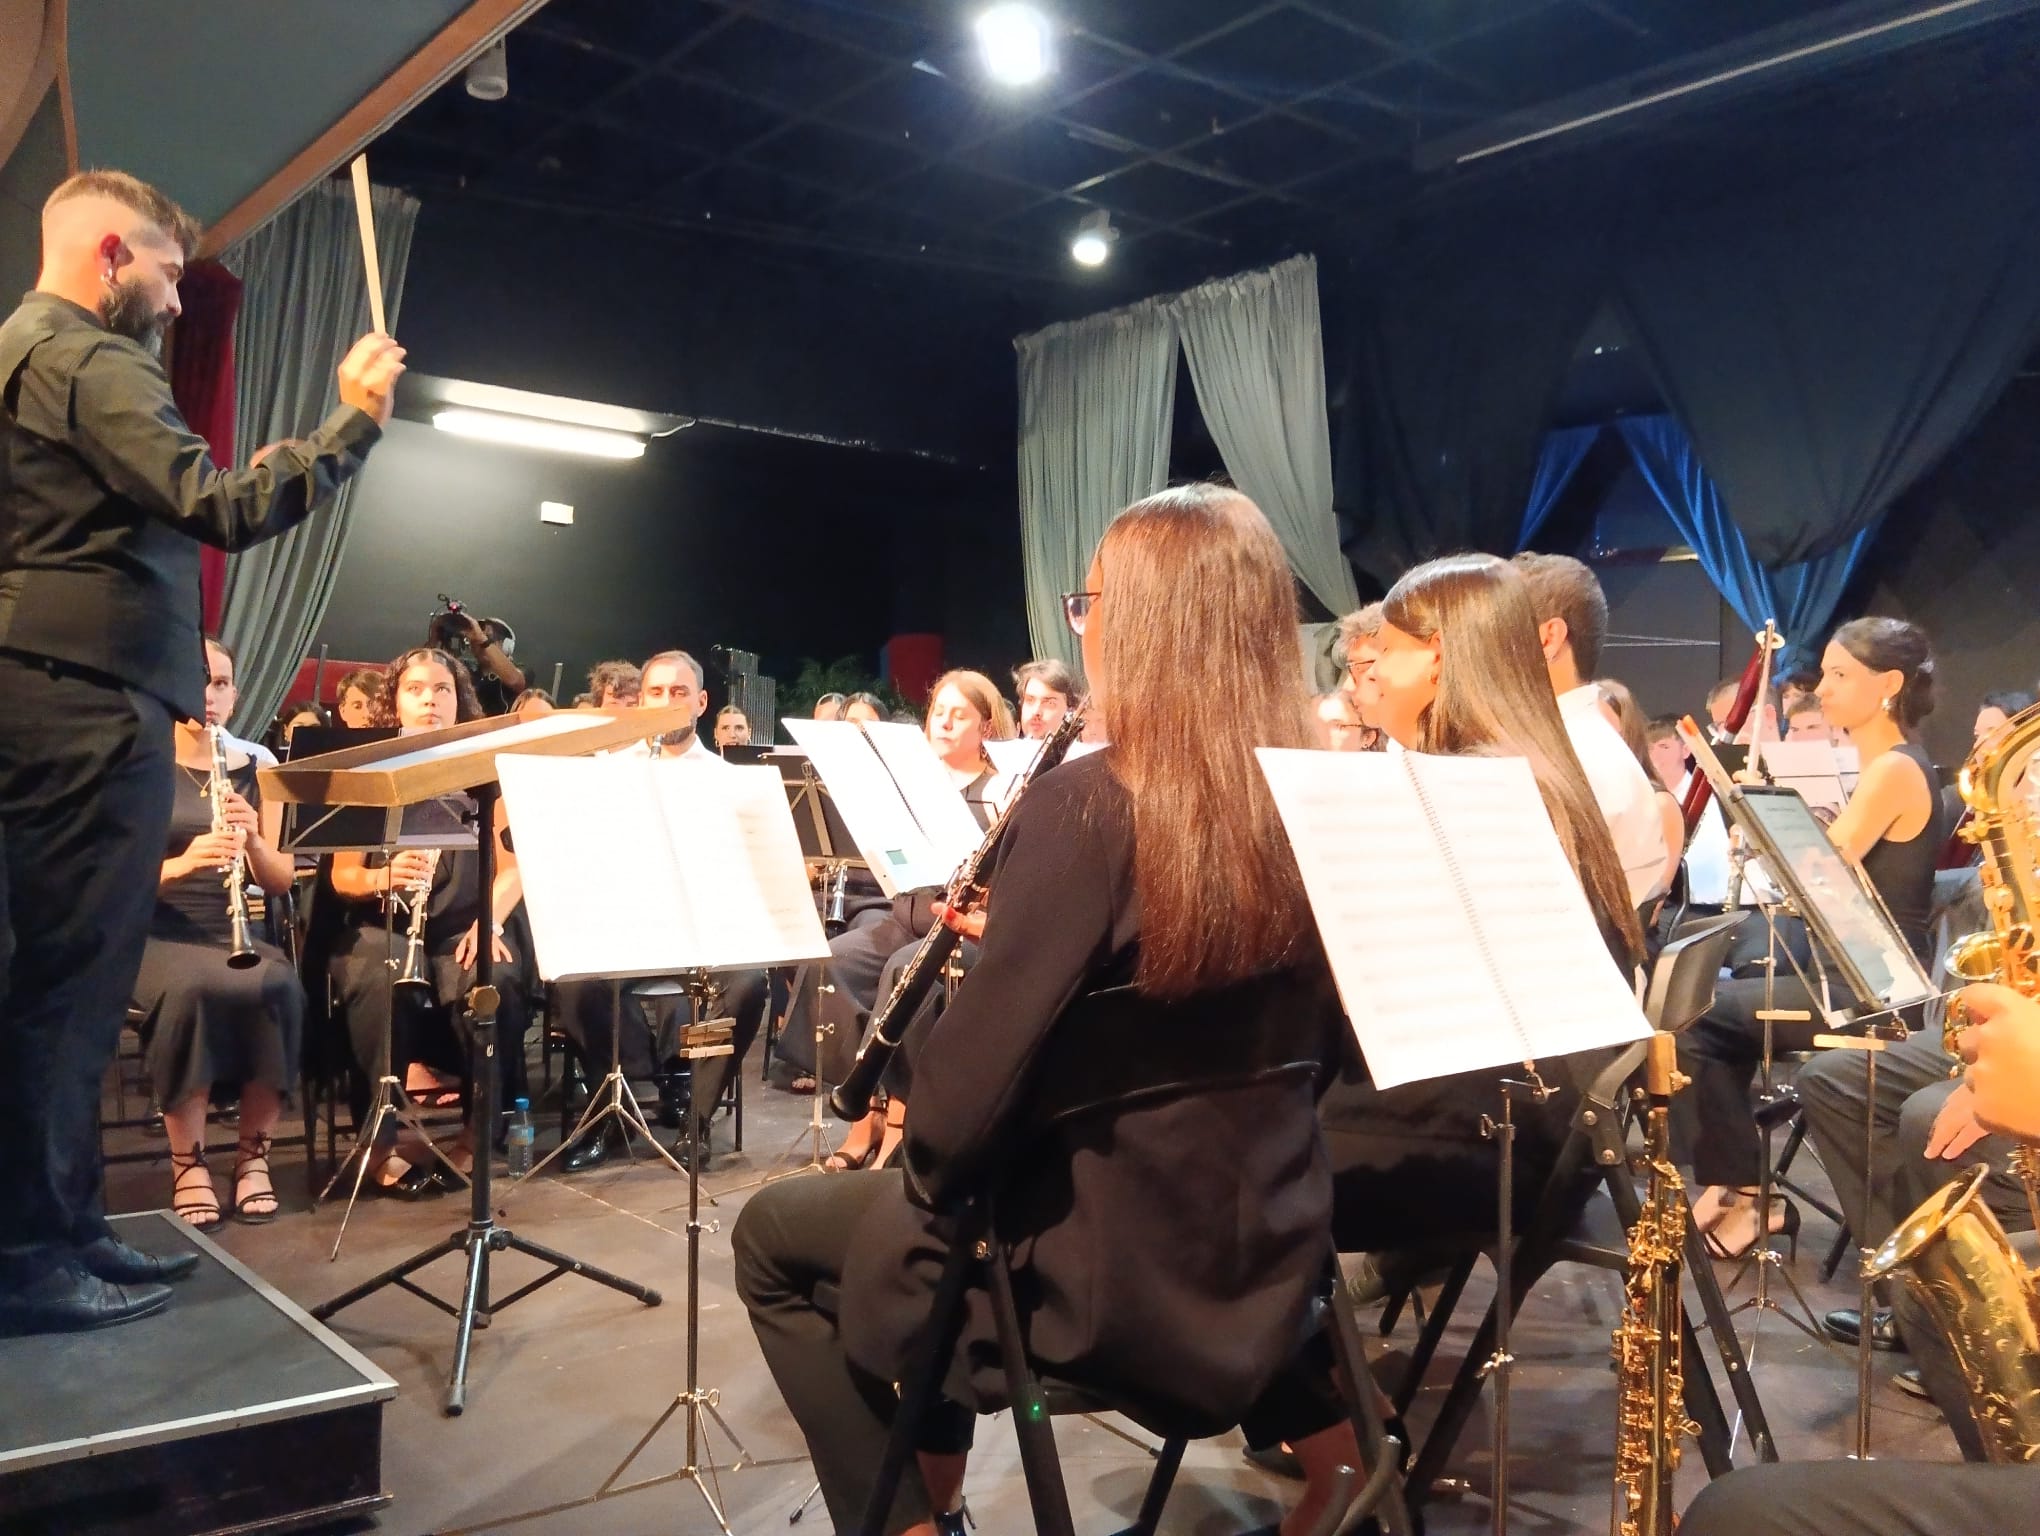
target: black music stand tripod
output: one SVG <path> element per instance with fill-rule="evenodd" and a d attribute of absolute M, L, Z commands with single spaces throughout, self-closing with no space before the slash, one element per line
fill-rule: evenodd
<path fill-rule="evenodd" d="M 663 1301 L 659 1292 L 523 1237 L 495 1221 L 492 1204 L 491 1159 L 496 1108 L 497 1047 L 495 1024 L 500 997 L 493 983 L 493 949 L 488 935 L 478 930 L 474 984 L 465 1000 L 471 1025 L 471 1135 L 475 1141 L 469 1222 L 440 1242 L 311 1310 L 311 1315 L 321 1323 L 347 1307 L 387 1287 L 396 1286 L 441 1309 L 457 1321 L 455 1356 L 444 1400 L 445 1414 L 457 1417 L 465 1408 L 469 1356 L 474 1328 L 487 1326 L 495 1314 L 568 1273 L 593 1281 L 655 1307 Z M 478 836 L 477 887 L 482 903 L 488 903 L 495 872 L 494 820 L 500 792 L 493 778 L 470 791 L 476 805 Z M 506 1250 L 520 1252 L 551 1266 L 547 1273 L 492 1302 L 488 1279 L 491 1255 Z M 413 1282 L 410 1276 L 441 1258 L 464 1250 L 468 1258 L 461 1304 L 457 1308 Z"/>

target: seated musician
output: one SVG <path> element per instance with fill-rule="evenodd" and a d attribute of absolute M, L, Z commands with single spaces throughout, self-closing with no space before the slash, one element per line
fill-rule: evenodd
<path fill-rule="evenodd" d="M 842 692 L 825 692 L 816 699 L 812 712 L 812 719 L 826 721 L 839 720 L 843 718 L 846 701 Z"/>
<path fill-rule="evenodd" d="M 1025 1257 L 1014 1276 L 1031 1353 L 1047 1371 L 1131 1398 L 1160 1395 L 1230 1415 L 1256 1398 L 1294 1350 L 1324 1261 L 1330 1191 L 1311 1107 L 1260 1084 L 1239 1090 L 1219 1128 L 1205 1106 L 1157 1106 L 1119 1119 L 1110 1152 L 1074 1156 L 1042 1137 L 1028 1106 L 1048 1085 L 1029 1074 L 1072 1002 L 1130 973 L 1138 1007 L 1158 1033 L 1222 995 L 1243 1036 L 1330 1068 L 1345 1032 L 1291 856 L 1252 747 L 1307 747 L 1313 740 L 1297 657 L 1294 592 L 1278 542 L 1255 507 L 1229 489 L 1197 485 L 1160 493 L 1127 509 L 1106 533 L 1070 614 L 1112 746 L 1043 774 L 1016 810 L 994 874 L 982 960 L 938 1022 L 913 1034 L 917 1082 L 903 1168 L 772 1184 L 751 1197 L 734 1230 L 737 1283 L 767 1362 L 805 1438 L 837 1531 L 859 1527 L 912 1340 L 926 1327 L 947 1224 L 936 1212 L 996 1184 L 1001 1238 Z M 955 1531 L 973 1410 L 1003 1395 L 973 1370 L 970 1401 L 945 1401 L 925 1425 L 885 1531 Z M 951 1383 L 989 1357 L 980 1329 L 968 1325 Z M 1210 729 L 1211 699 L 1229 700 L 1228 729 Z M 1209 639 L 1188 651 L 1164 640 L 1182 628 Z M 1212 872 L 1222 870 L 1230 900 L 1213 907 Z M 1169 608 L 1188 611 L 1165 631 L 1152 618 Z"/>
<path fill-rule="evenodd" d="M 373 668 L 360 668 L 348 672 L 341 677 L 337 687 L 335 713 L 338 724 L 350 729 L 365 729 L 373 726 L 383 680 L 382 672 Z"/>
<path fill-rule="evenodd" d="M 1670 889 L 1682 860 L 1685 840 L 1682 802 L 1659 778 L 1659 759 L 1654 755 L 1649 736 L 1650 725 L 1629 687 L 1614 678 L 1602 678 L 1593 685 L 1613 717 L 1620 739 L 1644 772 L 1658 814 L 1665 855 L 1658 888 L 1661 893 Z"/>
<path fill-rule="evenodd" d="M 1523 553 L 1513 561 L 1526 578 L 1538 614 L 1541 645 L 1570 743 L 1607 823 L 1626 874 L 1633 906 L 1643 907 L 1668 891 L 1677 860 L 1669 856 L 1666 830 L 1646 764 L 1640 763 L 1617 731 L 1592 683 L 1607 627 L 1607 603 L 1598 580 L 1585 564 L 1569 556 Z"/>
<path fill-rule="evenodd" d="M 1077 683 L 1069 666 L 1057 657 L 1030 661 L 1015 669 L 1013 675 L 1019 704 L 1018 734 L 1026 739 L 1043 740 L 1053 734 L 1062 719 L 1077 702 Z"/>
<path fill-rule="evenodd" d="M 843 703 L 840 718 L 851 723 L 872 723 L 888 719 L 885 702 L 873 693 L 859 691 L 848 696 Z"/>
<path fill-rule="evenodd" d="M 1337 689 L 1313 698 L 1313 710 L 1318 729 L 1319 744 L 1332 751 L 1372 751 L 1378 734 L 1362 723 L 1355 703 L 1347 689 Z"/>
<path fill-rule="evenodd" d="M 629 1078 L 656 1080 L 660 1095 L 659 1119 L 670 1128 L 679 1128 L 690 1102 L 700 1117 L 699 1140 L 706 1160 L 711 1116 L 731 1074 L 737 1071 L 761 1024 L 767 979 L 762 969 L 720 975 L 722 1008 L 733 1021 L 733 1054 L 704 1059 L 697 1074 L 674 1054 L 684 1005 L 626 996 L 620 1009 L 611 982 L 587 979 L 560 982 L 553 990 L 554 1013 L 592 1082 L 616 1060 Z M 636 707 L 646 710 L 688 710 L 686 722 L 658 737 L 661 759 L 724 768 L 721 758 L 702 743 L 697 724 L 707 705 L 704 672 L 685 650 L 659 652 L 632 671 L 639 677 Z M 568 1172 L 599 1166 L 623 1135 L 612 1118 L 599 1134 L 587 1137 L 564 1160 Z M 624 1025 L 620 1039 L 613 1035 L 619 1011 Z M 649 740 L 631 750 L 649 753 Z"/>
<path fill-rule="evenodd" d="M 638 702 L 641 685 L 641 671 L 635 664 L 625 660 L 607 660 L 597 664 L 589 672 L 587 697 L 590 704 L 599 708 L 634 707 Z"/>
<path fill-rule="evenodd" d="M 554 713 L 557 707 L 549 692 L 541 688 L 527 688 L 512 701 L 509 712 L 510 717 L 521 721 L 540 717 Z"/>
<path fill-rule="evenodd" d="M 479 853 L 469 850 L 334 854 L 329 883 L 348 908 L 327 964 L 337 1000 L 344 1007 L 357 1065 L 372 1081 L 387 1038 L 391 1071 L 428 1106 L 466 1101 L 470 1035 L 462 1002 L 472 982 L 478 945 L 483 942 L 484 895 L 478 891 Z M 518 957 L 504 940 L 505 926 L 522 899 L 523 886 L 499 799 L 493 834 L 497 873 L 485 907 L 500 1000 L 496 1028 L 500 1105 L 508 1105 L 522 1079 L 523 1039 L 529 1012 Z M 417 733 L 480 718 L 467 672 L 454 659 L 429 647 L 407 651 L 389 665 L 375 723 Z M 446 1185 L 425 1162 L 424 1149 L 379 1148 L 370 1177 L 382 1192 L 412 1198 L 442 1193 Z M 410 923 L 408 901 L 422 894 L 426 902 L 423 938 L 429 987 L 394 988 L 390 961 L 402 962 Z M 449 1161 L 465 1173 L 472 1157 L 472 1126 L 465 1126 Z"/>
<path fill-rule="evenodd" d="M 1741 725 L 1732 731 L 1726 725 L 1743 681 L 1739 678 L 1723 678 L 1707 695 L 1707 709 L 1710 721 L 1710 735 L 1714 744 L 1748 744 L 1751 740 L 1776 741 L 1781 736 L 1780 717 L 1774 696 L 1767 694 L 1758 706 L 1753 706 Z"/>
<path fill-rule="evenodd" d="M 289 756 L 292 737 L 299 726 L 330 727 L 333 723 L 332 718 L 323 706 L 314 701 L 306 701 L 295 705 L 287 706 L 280 712 L 267 734 L 267 743 L 279 757 Z"/>
<path fill-rule="evenodd" d="M 1785 707 L 1785 741 L 1810 741 L 1833 744 L 1840 739 L 1827 721 L 1819 697 L 1809 694 L 1800 694 L 1791 699 Z"/>
<path fill-rule="evenodd" d="M 978 671 L 954 670 L 939 677 L 931 691 L 923 732 L 981 826 L 988 826 L 1014 785 L 997 773 L 983 744 L 988 740 L 1010 740 L 1015 734 L 1011 713 L 990 679 Z M 933 920 L 933 901 L 940 891 L 903 892 L 889 909 L 880 909 L 869 922 L 856 923 L 831 943 L 833 980 L 863 1010 L 872 1010 L 887 994 Z M 889 1156 L 898 1143 L 905 1114 L 906 1066 L 901 1061 L 887 1080 L 888 1097 L 846 1135 L 843 1145 L 826 1160 L 825 1167 L 838 1171 L 863 1167 Z M 959 947 L 957 964 L 966 970 L 976 959 L 974 944 Z M 939 997 L 931 995 L 927 1008 L 939 1009 Z"/>
<path fill-rule="evenodd" d="M 1579 877 L 1608 949 L 1626 973 L 1643 958 L 1642 934 L 1611 834 L 1576 758 L 1548 673 L 1536 607 L 1521 571 L 1494 556 L 1468 554 L 1436 560 L 1406 572 L 1386 597 L 1369 675 L 1377 714 L 1391 738 L 1404 750 L 1454 755 L 1501 755 L 1527 758 L 1561 845 Z M 1334 1235 L 1341 1253 L 1394 1254 L 1492 1234 L 1498 1174 L 1496 1143 L 1482 1134 L 1482 1123 L 1500 1102 L 1501 1070 L 1478 1071 L 1377 1090 L 1353 1049 L 1346 1070 L 1325 1095 L 1320 1112 L 1335 1180 Z M 1559 1091 L 1543 1105 L 1523 1106 L 1516 1144 L 1517 1220 L 1527 1218 L 1554 1166 L 1577 1102 L 1575 1085 L 1607 1059 L 1603 1052 L 1539 1063 L 1545 1081 Z M 1329 1496 L 1334 1469 L 1358 1456 L 1349 1424 L 1326 1419 L 1327 1427 L 1313 1435 L 1263 1420 L 1245 1425 L 1250 1446 L 1293 1445 L 1308 1480 L 1305 1506 Z M 1284 1382 L 1276 1396 L 1308 1402 L 1307 1369 L 1299 1362 L 1299 1379 Z M 1292 1512 L 1284 1531 L 1308 1529 Z"/>
<path fill-rule="evenodd" d="M 724 706 L 717 712 L 714 728 L 715 746 L 718 752 L 728 747 L 749 745 L 751 738 L 751 729 L 749 721 L 743 710 L 734 704 Z"/>
<path fill-rule="evenodd" d="M 1829 723 L 1846 731 L 1861 760 L 1857 790 L 1827 833 L 1849 858 L 1860 863 L 1918 958 L 1930 959 L 1929 914 L 1938 852 L 1938 774 L 1925 751 L 1908 734 L 1933 708 L 1933 658 L 1924 632 L 1903 620 L 1866 617 L 1841 626 L 1825 649 L 1819 697 Z M 1755 1014 L 1767 1006 L 1763 977 L 1724 979 L 1708 1014 L 1680 1037 L 1680 1060 L 1694 1086 L 1674 1101 L 1675 1146 L 1703 1188 L 1693 1215 L 1717 1256 L 1738 1257 L 1760 1240 L 1755 1199 L 1763 1150 L 1748 1098 L 1763 1048 L 1765 1030 Z M 1815 1034 L 1828 1030 L 1814 999 L 1781 952 L 1771 1008 L 1812 1011 L 1811 1022 L 1772 1021 L 1774 1051 L 1808 1050 Z M 1808 1068 L 1814 1079 L 1863 1073 L 1861 1051 L 1840 1051 Z M 1800 1213 L 1788 1199 L 1777 1199 L 1767 1217 L 1770 1232 L 1796 1232 Z M 1804 928 L 1796 919 L 1780 917 L 1781 948 L 1804 954 Z M 1859 1115 L 1853 1133 L 1859 1161 L 1864 1129 Z M 1838 1006 L 1848 1004 L 1847 987 L 1836 981 Z"/>
<path fill-rule="evenodd" d="M 2030 1529 L 2040 1497 L 2040 1463 L 1993 1464 L 1847 1460 L 1770 1464 L 1735 1471 L 1705 1487 L 1679 1522 L 1680 1536 L 1960 1536 Z M 2040 1141 L 2040 1003 L 1994 984 L 1966 988 L 1961 998 L 1980 1027 L 1965 1032 L 1963 1046 L 1971 1061 L 1963 1085 L 1982 1126 L 2008 1145 Z M 1969 1395 L 1958 1375 L 1935 1390 Z M 2001 1404 L 2023 1417 L 2027 1406 L 2007 1396 Z M 2009 1336 L 2001 1342 L 2008 1351 L 2019 1347 Z"/>
<path fill-rule="evenodd" d="M 305 999 L 296 972 L 275 945 L 257 937 L 257 964 L 241 970 L 229 965 L 232 935 L 222 874 L 238 852 L 245 861 L 245 888 L 252 903 L 259 889 L 280 899 L 293 883 L 293 860 L 278 849 L 282 809 L 260 804 L 254 761 L 243 751 L 227 748 L 229 831 L 215 832 L 209 792 L 213 764 L 205 725 L 185 720 L 175 727 L 176 781 L 173 814 L 150 934 L 135 992 L 149 1081 L 162 1105 L 172 1161 L 172 1210 L 195 1227 L 211 1227 L 220 1222 L 223 1209 L 203 1152 L 207 1109 L 212 1102 L 239 1102 L 239 1135 L 230 1200 L 235 1219 L 251 1223 L 270 1222 L 278 1209 L 267 1157 L 284 1096 L 296 1084 Z M 207 638 L 206 725 L 219 725 L 232 710 L 234 658 L 221 642 Z"/>

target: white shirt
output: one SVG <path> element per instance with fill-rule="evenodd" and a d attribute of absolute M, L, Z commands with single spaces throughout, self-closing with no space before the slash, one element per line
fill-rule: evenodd
<path fill-rule="evenodd" d="M 238 749 L 260 766 L 273 767 L 279 766 L 279 761 L 272 751 L 260 743 L 240 738 L 223 729 L 222 735 L 227 747 Z"/>
<path fill-rule="evenodd" d="M 1633 904 L 1639 907 L 1667 890 L 1666 868 L 1669 858 L 1652 782 L 1613 724 L 1602 711 L 1599 690 L 1589 684 L 1558 695 L 1559 708 L 1570 739 L 1612 835 Z"/>

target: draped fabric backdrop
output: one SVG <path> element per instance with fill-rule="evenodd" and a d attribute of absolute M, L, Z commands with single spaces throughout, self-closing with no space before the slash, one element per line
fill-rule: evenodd
<path fill-rule="evenodd" d="M 1469 548 L 1507 555 L 1518 549 L 1525 507 L 1549 426 L 1581 336 L 1607 289 L 1607 249 L 1595 212 L 1507 204 L 1445 220 L 1377 256 L 1354 276 L 1356 315 L 1335 463 L 1337 506 L 1358 528 L 1350 551 L 1356 564 L 1387 586 L 1414 563 Z"/>
<path fill-rule="evenodd" d="M 1556 430 L 1546 434 L 1523 513 L 1516 547 L 1518 551 L 1528 550 L 1601 432 L 1597 424 Z"/>
<path fill-rule="evenodd" d="M 1682 537 L 1692 547 L 1716 588 L 1753 633 L 1773 618 L 1789 645 L 1805 653 L 1821 645 L 1849 580 L 1877 530 L 1874 522 L 1835 551 L 1809 560 L 1771 569 L 1758 561 L 1679 421 L 1669 415 L 1619 419 L 1618 427 L 1642 475 Z"/>
<path fill-rule="evenodd" d="M 243 284 L 232 272 L 214 260 L 194 261 L 179 282 L 182 312 L 173 329 L 168 371 L 173 397 L 187 424 L 207 443 L 214 461 L 224 467 L 236 464 L 236 416 L 235 328 L 243 297 Z M 217 632 L 220 623 L 227 562 L 226 552 L 207 546 L 202 552 L 202 625 L 207 632 Z"/>
<path fill-rule="evenodd" d="M 1987 135 L 1938 135 L 1896 157 L 1880 155 L 1847 172 L 1686 217 L 1656 232 L 1656 248 L 1623 265 L 1619 296 L 1668 408 L 1686 428 L 1757 561 L 1777 568 L 1844 550 L 1871 528 L 1899 494 L 1968 433 L 2040 338 L 2040 131 L 2009 131 L 2000 122 Z"/>
<path fill-rule="evenodd" d="M 1060 594 L 1081 588 L 1094 546 L 1112 517 L 1126 505 L 1166 485 L 1176 377 L 1176 328 L 1163 300 L 1149 300 L 1125 309 L 1051 327 L 1015 340 L 1019 361 L 1019 491 L 1028 622 L 1034 655 L 1080 663 L 1078 644 L 1063 619 Z"/>
<path fill-rule="evenodd" d="M 313 188 L 270 222 L 224 252 L 221 261 L 239 273 L 245 288 L 235 356 L 240 383 L 236 439 L 249 450 L 311 432 L 338 403 L 336 368 L 352 343 L 370 327 L 369 307 L 353 198 L 347 183 L 327 181 Z M 351 481 L 328 506 L 288 533 L 229 559 L 222 634 L 238 656 L 240 699 L 233 727 L 243 735 L 259 735 L 280 705 L 323 618 L 348 533 Z M 372 198 L 387 314 L 395 329 L 419 206 L 415 199 L 391 189 L 374 188 Z"/>
<path fill-rule="evenodd" d="M 1200 409 L 1232 481 L 1263 510 L 1280 538 L 1294 572 L 1332 615 L 1345 615 L 1360 606 L 1352 568 L 1340 550 L 1335 515 L 1316 258 L 1304 254 L 1267 269 L 1215 280 L 1178 296 L 1172 303 Z"/>

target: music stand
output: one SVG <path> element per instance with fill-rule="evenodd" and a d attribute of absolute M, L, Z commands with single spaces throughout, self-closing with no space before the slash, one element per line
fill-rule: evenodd
<path fill-rule="evenodd" d="M 780 770 L 804 858 L 821 873 L 821 885 L 817 898 L 826 931 L 833 935 L 843 929 L 848 873 L 853 869 L 865 867 L 832 796 L 805 753 L 776 749 L 764 760 Z M 818 970 L 813 973 L 813 995 L 808 1001 L 812 1037 L 814 1090 L 808 1123 L 773 1163 L 783 1161 L 806 1139 L 810 1145 L 809 1160 L 793 1168 L 780 1170 L 724 1191 L 734 1193 L 805 1173 L 826 1170 L 826 1159 L 833 1153 L 822 1108 L 824 1099 L 826 1046 L 837 1027 L 823 999 L 835 996 L 835 985 Z"/>
<path fill-rule="evenodd" d="M 486 719 L 263 769 L 258 776 L 266 797 L 293 803 L 401 807 L 463 790 L 474 799 L 479 836 L 477 888 L 487 902 L 495 871 L 494 819 L 499 796 L 496 759 L 499 752 L 567 757 L 615 748 L 690 724 L 693 711 L 684 709 L 560 712 L 520 722 Z M 441 1308 L 456 1320 L 455 1354 L 442 1407 L 450 1417 L 464 1412 L 472 1332 L 505 1308 L 564 1274 L 578 1275 L 655 1306 L 663 1299 L 656 1291 L 519 1236 L 494 1219 L 491 1185 L 491 1142 L 496 1110 L 495 1016 L 500 997 L 493 983 L 493 945 L 476 945 L 475 980 L 466 1001 L 471 1027 L 471 1124 L 477 1130 L 468 1224 L 432 1246 L 310 1310 L 319 1322 L 393 1284 Z M 492 1302 L 489 1286 L 491 1255 L 509 1248 L 552 1266 L 545 1275 Z M 468 1267 L 461 1301 L 457 1308 L 417 1286 L 409 1277 L 446 1255 L 465 1251 Z"/>

